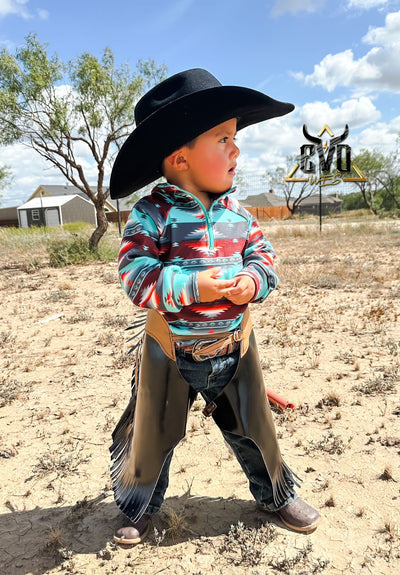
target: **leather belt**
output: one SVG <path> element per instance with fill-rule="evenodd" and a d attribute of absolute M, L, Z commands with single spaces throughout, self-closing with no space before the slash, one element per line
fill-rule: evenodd
<path fill-rule="evenodd" d="M 211 358 L 218 357 L 232 353 L 239 348 L 241 338 L 235 332 L 221 339 L 208 339 L 198 340 L 191 345 L 185 346 L 176 346 L 176 354 L 179 356 L 191 356 L 195 361 L 200 362 Z"/>
<path fill-rule="evenodd" d="M 232 332 L 219 333 L 207 335 L 195 341 L 194 340 L 196 336 L 190 335 L 183 336 L 179 334 L 173 334 L 170 329 L 167 322 L 160 313 L 155 310 L 148 310 L 145 333 L 156 340 L 166 355 L 171 359 L 175 360 L 178 349 L 186 349 L 198 361 L 204 361 L 208 357 L 216 357 L 216 354 L 221 355 L 228 354 L 231 345 L 233 350 L 240 346 L 241 352 L 241 357 L 246 353 L 249 346 L 249 337 L 252 330 L 252 324 L 248 308 L 246 309 L 239 329 Z"/>

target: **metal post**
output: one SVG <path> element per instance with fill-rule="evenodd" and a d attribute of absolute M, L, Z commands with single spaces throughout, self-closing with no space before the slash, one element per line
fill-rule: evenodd
<path fill-rule="evenodd" d="M 118 222 L 119 236 L 121 236 L 121 219 L 119 203 L 119 199 L 116 200 L 117 204 Z"/>
<path fill-rule="evenodd" d="M 321 176 L 321 168 L 319 171 L 320 176 L 319 179 L 319 222 L 320 234 L 322 231 L 322 195 Z"/>
<path fill-rule="evenodd" d="M 46 226 L 45 217 L 45 215 L 43 205 L 42 196 L 42 192 L 40 192 L 40 196 L 41 212 L 41 226 Z"/>

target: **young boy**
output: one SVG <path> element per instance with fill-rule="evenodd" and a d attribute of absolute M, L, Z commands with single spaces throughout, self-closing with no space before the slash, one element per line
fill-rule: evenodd
<path fill-rule="evenodd" d="M 143 343 L 137 358 L 132 398 L 113 434 L 111 474 L 116 502 L 125 515 L 113 538 L 119 543 L 136 544 L 148 534 L 150 517 L 160 509 L 168 484 L 169 468 L 174 448 L 185 434 L 187 413 L 197 393 L 206 400 L 205 415 L 212 415 L 247 476 L 251 492 L 260 506 L 279 517 L 286 526 L 295 531 L 309 533 L 316 529 L 320 514 L 296 495 L 294 475 L 282 460 L 266 395 L 254 336 L 248 312 L 248 304 L 262 302 L 279 282 L 273 269 L 274 251 L 253 218 L 231 195 L 239 149 L 234 141 L 237 131 L 249 125 L 291 112 L 295 106 L 274 100 L 257 91 L 235 86 L 222 86 L 214 76 L 202 69 L 192 69 L 173 76 L 154 87 L 138 103 L 135 110 L 136 128 L 125 142 L 115 161 L 110 182 L 111 198 L 123 197 L 164 175 L 167 182 L 157 186 L 134 206 L 126 226 L 119 255 L 119 270 L 122 286 L 134 304 L 148 310 Z"/>

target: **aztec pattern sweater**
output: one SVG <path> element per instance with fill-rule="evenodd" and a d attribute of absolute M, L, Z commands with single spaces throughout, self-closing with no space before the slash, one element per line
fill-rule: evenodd
<path fill-rule="evenodd" d="M 234 188 L 216 197 L 208 212 L 194 195 L 167 183 L 156 185 L 151 194 L 139 200 L 131 211 L 124 233 L 119 254 L 119 271 L 122 288 L 137 307 L 157 309 L 168 322 L 172 331 L 177 334 L 198 336 L 235 330 L 239 325 L 247 305 L 236 305 L 224 298 L 215 302 L 200 303 L 197 285 L 197 273 L 212 266 L 222 268 L 220 279 L 230 279 L 238 275 L 248 274 L 254 281 L 257 288 L 252 302 L 261 302 L 277 285 L 278 279 L 273 268 L 274 252 L 271 245 L 264 237 L 254 218 L 235 199 L 228 197 Z"/>

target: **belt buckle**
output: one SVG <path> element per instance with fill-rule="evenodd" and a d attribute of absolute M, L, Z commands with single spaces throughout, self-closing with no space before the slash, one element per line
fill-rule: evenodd
<path fill-rule="evenodd" d="M 216 352 L 210 353 L 201 353 L 201 350 L 205 347 L 219 340 L 215 339 L 212 339 L 210 340 L 199 340 L 193 345 L 192 356 L 195 361 L 200 362 L 204 361 L 213 357 L 214 357 L 215 353 Z"/>
<path fill-rule="evenodd" d="M 240 329 L 238 329 L 233 332 L 233 341 L 236 342 L 240 342 L 242 338 L 242 333 Z"/>

